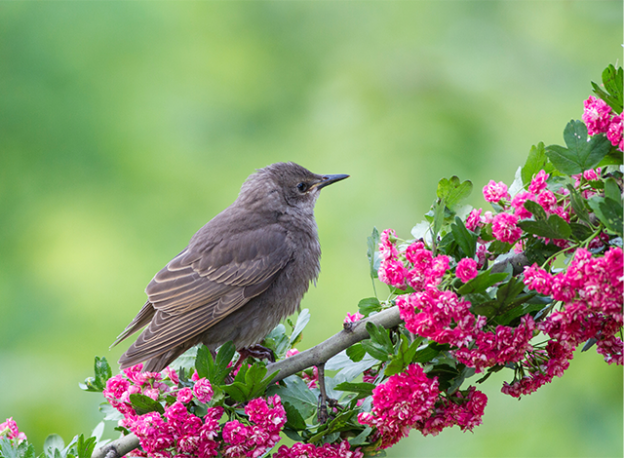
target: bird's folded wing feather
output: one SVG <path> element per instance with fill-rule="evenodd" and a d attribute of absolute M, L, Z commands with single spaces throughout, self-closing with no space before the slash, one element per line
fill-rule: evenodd
<path fill-rule="evenodd" d="M 263 285 L 286 265 L 292 259 L 293 253 L 286 231 L 276 225 L 275 227 L 250 230 L 225 237 L 215 243 L 200 247 L 192 243 L 161 270 L 155 276 L 146 289 L 148 299 L 153 305 L 155 309 L 173 315 L 184 314 L 199 307 L 220 307 L 224 313 L 228 308 L 223 303 L 219 306 L 218 299 L 226 296 L 230 297 L 233 291 L 259 285 Z M 240 306 L 240 301 L 262 293 L 270 285 L 266 284 L 264 289 L 252 288 L 238 300 L 233 300 L 231 304 Z M 254 294 L 250 296 L 252 289 Z"/>
<path fill-rule="evenodd" d="M 292 259 L 293 253 L 287 232 L 278 226 L 254 229 L 229 235 L 211 244 L 191 244 L 157 273 L 146 289 L 153 318 L 150 323 L 124 355 L 122 359 L 129 364 L 149 359 L 172 349 L 201 333 L 244 305 L 251 299 L 267 290 L 280 270 Z M 125 337 L 139 329 L 132 322 L 121 337 Z"/>

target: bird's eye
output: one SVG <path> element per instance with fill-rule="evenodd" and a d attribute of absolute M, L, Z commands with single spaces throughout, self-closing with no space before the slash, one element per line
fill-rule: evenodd
<path fill-rule="evenodd" d="M 309 188 L 308 184 L 304 182 L 302 182 L 297 185 L 297 189 L 302 193 L 306 192 Z"/>

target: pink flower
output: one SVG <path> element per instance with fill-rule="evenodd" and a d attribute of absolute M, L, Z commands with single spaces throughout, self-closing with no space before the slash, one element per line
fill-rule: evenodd
<path fill-rule="evenodd" d="M 473 209 L 468 216 L 466 220 L 466 227 L 468 230 L 475 231 L 479 227 L 484 225 L 481 219 L 481 215 L 482 209 Z"/>
<path fill-rule="evenodd" d="M 193 392 L 190 388 L 186 387 L 185 387 L 178 392 L 177 396 L 177 400 L 184 404 L 188 403 L 192 400 L 193 396 Z"/>
<path fill-rule="evenodd" d="M 506 213 L 500 213 L 495 216 L 492 225 L 492 233 L 495 238 L 503 242 L 514 243 L 522 236 L 522 229 L 517 226 L 518 218 L 514 215 Z"/>
<path fill-rule="evenodd" d="M 501 199 L 509 197 L 508 190 L 507 186 L 502 182 L 497 183 L 491 179 L 490 182 L 483 189 L 483 194 L 486 201 L 495 203 L 500 201 Z"/>
<path fill-rule="evenodd" d="M 534 196 L 531 192 L 527 192 L 523 191 L 516 194 L 512 200 L 511 205 L 514 209 L 514 215 L 519 219 L 526 219 L 531 217 L 532 213 L 527 210 L 524 205 L 527 200 L 534 200 Z"/>
<path fill-rule="evenodd" d="M 379 280 L 384 283 L 401 289 L 405 287 L 405 279 L 407 274 L 407 270 L 404 266 L 403 263 L 397 260 L 388 260 L 381 263 L 378 273 Z"/>
<path fill-rule="evenodd" d="M 371 413 L 364 412 L 358 415 L 358 422 L 377 428 L 381 436 L 380 448 L 388 448 L 397 442 L 403 437 L 419 422 L 430 416 L 439 394 L 437 378 L 429 379 L 424 373 L 421 367 L 416 364 L 412 364 L 403 372 L 392 376 L 383 384 L 377 386 L 373 391 L 373 409 Z"/>
<path fill-rule="evenodd" d="M 612 144 L 612 145 L 617 147 L 621 150 L 624 150 L 623 128 L 623 118 L 622 114 L 613 117 L 607 131 L 607 137 Z"/>
<path fill-rule="evenodd" d="M 22 442 L 27 439 L 25 433 L 19 431 L 18 427 L 16 423 L 11 416 L 4 421 L 5 422 L 0 423 L 0 438 L 5 434 L 8 439 L 17 439 L 18 444 Z"/>
<path fill-rule="evenodd" d="M 543 207 L 545 211 L 552 214 L 555 210 L 557 202 L 557 198 L 554 193 L 548 190 L 544 190 L 544 191 L 540 193 L 537 197 L 537 202 Z"/>
<path fill-rule="evenodd" d="M 285 357 L 287 358 L 295 355 L 299 353 L 299 352 L 296 348 L 292 348 L 287 351 Z"/>
<path fill-rule="evenodd" d="M 601 173 L 601 168 L 599 167 L 600 168 L 584 170 L 583 175 L 583 176 L 586 180 L 590 181 L 594 181 L 599 180 Z"/>
<path fill-rule="evenodd" d="M 193 391 L 197 399 L 202 403 L 207 403 L 211 400 L 213 395 L 213 391 L 210 382 L 205 378 L 199 378 L 195 383 L 193 387 Z"/>
<path fill-rule="evenodd" d="M 347 313 L 347 314 L 343 321 L 344 323 L 355 322 L 359 321 L 360 319 L 364 318 L 364 316 L 358 312 L 357 312 L 354 314 Z"/>
<path fill-rule="evenodd" d="M 552 276 L 543 269 L 539 268 L 535 262 L 532 266 L 524 268 L 524 282 L 530 290 L 534 290 L 543 295 L 550 295 L 552 291 Z"/>
<path fill-rule="evenodd" d="M 395 231 L 392 229 L 385 229 L 380 235 L 379 249 L 382 260 L 386 260 L 395 259 L 398 257 L 398 251 L 395 245 L 396 237 Z"/>
<path fill-rule="evenodd" d="M 582 118 L 587 127 L 589 136 L 606 132 L 609 126 L 611 110 L 610 106 L 600 99 L 590 96 L 584 103 L 584 111 Z"/>
<path fill-rule="evenodd" d="M 357 448 L 352 451 L 349 443 L 346 439 L 339 444 L 332 444 L 328 443 L 317 446 L 313 444 L 306 444 L 299 442 L 295 443 L 292 447 L 282 446 L 279 449 L 273 456 L 275 458 L 363 458 L 364 454 Z"/>
<path fill-rule="evenodd" d="M 546 181 L 550 176 L 544 170 L 540 170 L 531 181 L 531 182 L 528 188 L 528 191 L 533 194 L 537 194 L 547 188 Z"/>
<path fill-rule="evenodd" d="M 478 275 L 477 269 L 477 262 L 473 259 L 468 258 L 464 258 L 459 261 L 456 271 L 456 275 L 464 284 Z"/>

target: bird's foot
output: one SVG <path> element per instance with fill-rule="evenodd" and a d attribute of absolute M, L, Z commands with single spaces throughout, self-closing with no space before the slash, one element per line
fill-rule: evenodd
<path fill-rule="evenodd" d="M 274 363 L 275 361 L 275 356 L 273 350 L 258 344 L 249 347 L 243 348 L 238 351 L 240 355 L 240 362 L 249 357 L 255 358 L 259 360 L 267 359 L 269 362 Z"/>

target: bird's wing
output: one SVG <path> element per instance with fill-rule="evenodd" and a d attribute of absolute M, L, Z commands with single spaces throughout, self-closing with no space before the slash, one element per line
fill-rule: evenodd
<path fill-rule="evenodd" d="M 244 305 L 251 299 L 267 290 L 276 276 L 291 260 L 294 252 L 286 231 L 278 225 L 228 234 L 210 243 L 193 242 L 156 274 L 146 289 L 149 307 L 152 311 L 150 323 L 119 361 L 123 367 L 154 357 L 180 345 L 201 333 Z M 117 342 L 141 328 L 147 320 L 137 316 L 120 337 Z"/>
<path fill-rule="evenodd" d="M 277 225 L 227 235 L 211 244 L 192 243 L 157 273 L 146 289 L 149 301 L 156 310 L 172 315 L 183 315 L 199 307 L 210 307 L 219 316 L 225 316 L 268 288 L 267 282 L 291 260 L 294 252 L 289 241 L 287 232 Z M 228 297 L 227 301 L 219 300 Z"/>

